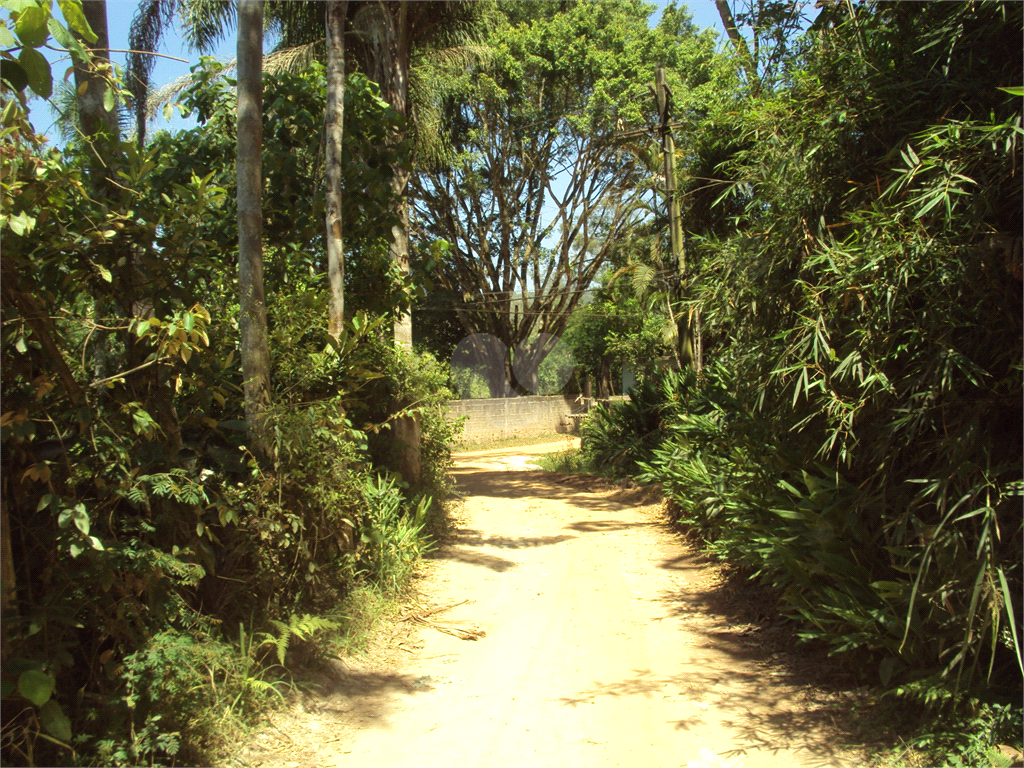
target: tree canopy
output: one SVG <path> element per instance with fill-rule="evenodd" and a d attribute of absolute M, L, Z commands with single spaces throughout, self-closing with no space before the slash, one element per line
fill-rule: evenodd
<path fill-rule="evenodd" d="M 655 65 L 671 66 L 678 102 L 682 107 L 718 86 L 712 39 L 670 13 L 664 27 L 648 28 L 649 5 L 634 3 L 531 4 L 505 7 L 506 20 L 487 40 L 493 51 L 486 66 L 435 69 L 448 114 L 446 122 L 456 154 L 450 161 L 420 173 L 415 182 L 414 197 L 421 239 L 439 238 L 449 245 L 445 256 L 434 263 L 433 281 L 441 288 L 467 334 L 488 333 L 501 341 L 509 353 L 489 366 L 502 374 L 492 382 L 492 395 L 500 395 L 508 385 L 528 390 L 532 382 L 515 380 L 511 352 L 532 359 L 523 369 L 534 371 L 551 347 L 534 339 L 561 335 L 572 312 L 617 243 L 642 221 L 645 211 L 639 199 L 650 186 L 644 155 L 616 136 L 627 128 L 649 125 L 656 110 L 648 91 Z"/>

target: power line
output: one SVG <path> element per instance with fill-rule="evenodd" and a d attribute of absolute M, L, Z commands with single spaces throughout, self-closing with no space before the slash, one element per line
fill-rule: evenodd
<path fill-rule="evenodd" d="M 522 301 L 523 295 L 510 288 L 510 290 L 499 290 L 481 291 L 473 293 L 469 301 L 464 304 L 466 308 L 509 301 Z M 527 302 L 539 295 L 543 298 L 552 298 L 561 296 L 578 295 L 589 293 L 595 293 L 607 289 L 603 286 L 595 288 L 551 290 L 540 293 L 527 294 L 526 298 Z M 669 269 L 653 270 L 651 275 L 652 279 L 664 279 L 677 276 L 675 270 Z M 481 298 L 480 297 L 492 296 L 499 297 L 494 299 Z"/>
<path fill-rule="evenodd" d="M 640 317 L 650 315 L 650 311 L 611 313 L 590 311 L 590 316 L 595 317 L 615 318 L 630 317 Z M 425 307 L 413 307 L 411 311 L 419 313 L 427 312 L 440 313 L 453 313 L 455 309 L 423 306 Z M 496 308 L 492 309 L 482 307 L 471 311 L 477 314 L 503 314 L 502 310 Z M 548 312 L 527 310 L 519 313 L 522 316 L 536 316 L 553 315 L 554 313 Z"/>

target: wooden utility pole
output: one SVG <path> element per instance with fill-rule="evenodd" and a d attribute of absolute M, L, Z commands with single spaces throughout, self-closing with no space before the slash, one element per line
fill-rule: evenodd
<path fill-rule="evenodd" d="M 682 229 L 679 198 L 677 192 L 674 141 L 671 130 L 671 92 L 667 84 L 665 69 L 658 66 L 655 71 L 655 92 L 660 121 L 659 129 L 661 140 L 664 163 L 666 206 L 668 211 L 670 231 L 670 245 L 677 272 L 674 294 L 677 300 L 682 298 L 682 283 L 686 270 L 686 263 Z M 691 325 L 688 317 L 673 317 L 678 329 L 680 362 L 694 364 L 699 370 L 700 362 L 694 359 L 691 337 Z"/>

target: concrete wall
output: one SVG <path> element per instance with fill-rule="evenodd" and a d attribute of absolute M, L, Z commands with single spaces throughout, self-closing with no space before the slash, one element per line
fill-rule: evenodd
<path fill-rule="evenodd" d="M 461 440 L 472 442 L 536 436 L 558 432 L 563 433 L 568 431 L 566 414 L 582 409 L 582 405 L 576 403 L 574 396 L 555 395 L 483 399 L 472 399 L 448 401 L 448 417 L 454 419 L 468 415 Z"/>
<path fill-rule="evenodd" d="M 451 420 L 467 415 L 462 441 L 475 442 L 537 436 L 545 434 L 575 432 L 581 419 L 567 418 L 567 414 L 589 410 L 586 406 L 590 404 L 578 401 L 576 396 L 553 395 L 484 399 L 449 400 L 447 411 Z M 615 396 L 616 400 L 625 398 Z"/>

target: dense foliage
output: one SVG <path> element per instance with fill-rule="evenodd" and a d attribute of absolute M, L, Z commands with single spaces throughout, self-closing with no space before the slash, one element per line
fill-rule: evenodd
<path fill-rule="evenodd" d="M 718 196 L 731 216 L 708 214 L 696 193 L 685 204 L 693 269 L 686 280 L 688 303 L 703 313 L 710 365 L 701 376 L 671 374 L 656 392 L 645 390 L 590 425 L 589 450 L 607 463 L 628 444 L 623 466 L 639 460 L 642 478 L 662 484 L 680 520 L 700 532 L 711 549 L 776 588 L 782 610 L 800 624 L 802 637 L 827 642 L 836 654 L 854 654 L 884 687 L 929 703 L 1017 702 L 1008 722 L 1020 721 L 1022 603 L 1021 260 L 1021 6 L 1007 3 L 866 4 L 853 9 L 830 5 L 788 63 L 789 76 L 771 93 L 725 99 L 695 130 L 695 147 L 713 158 Z M 708 157 L 692 156 L 683 174 L 707 175 Z"/>
<path fill-rule="evenodd" d="M 62 150 L 51 148 L 30 124 L 26 86 L 46 96 L 35 56 L 54 26 L 22 3 L 4 36 L 3 102 L 2 279 L 4 605 L 2 746 L 4 763 L 136 765 L 179 760 L 204 764 L 242 715 L 291 686 L 288 670 L 349 620 L 341 614 L 355 589 L 394 591 L 405 583 L 444 493 L 452 428 L 438 413 L 446 373 L 435 363 L 398 351 L 382 341 L 386 320 L 408 302 L 407 286 L 392 273 L 387 251 L 394 221 L 390 173 L 408 147 L 383 141 L 398 119 L 363 75 L 351 74 L 346 91 L 345 173 L 351 319 L 339 340 L 326 334 L 322 185 L 317 160 L 324 87 L 323 67 L 264 77 L 264 243 L 272 354 L 273 462 L 259 464 L 248 449 L 242 409 L 235 260 L 235 95 L 219 64 L 204 60 L 180 105 L 200 119 L 197 130 L 155 134 L 144 147 L 81 137 Z M 368 430 L 402 417 L 421 419 L 423 439 L 421 478 L 401 477 L 385 458 L 389 442 Z M 93 171 L 98 151 L 117 173 Z M 30 68 L 27 80 L 7 65 L 16 58 Z M 110 77 L 111 109 L 122 90 Z M 64 17 L 75 20 L 75 4 L 66 4 Z"/>

